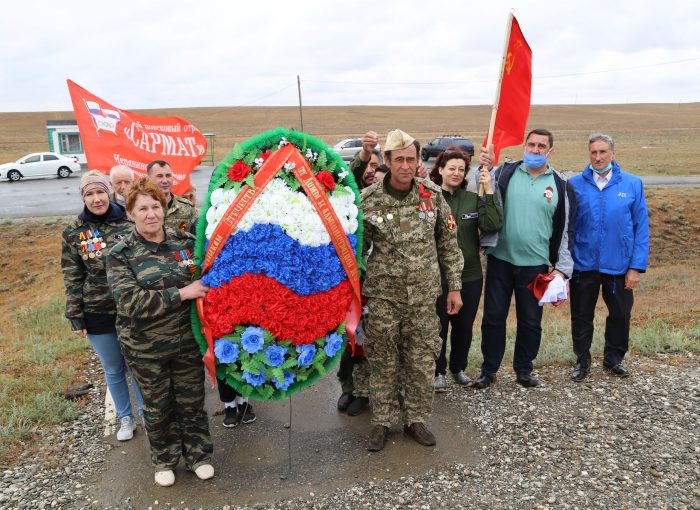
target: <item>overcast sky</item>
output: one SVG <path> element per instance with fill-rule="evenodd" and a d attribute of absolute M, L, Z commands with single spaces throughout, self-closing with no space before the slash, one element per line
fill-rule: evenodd
<path fill-rule="evenodd" d="M 70 79 L 120 109 L 137 109 L 206 106 L 298 105 L 296 76 L 301 76 L 303 105 L 439 105 L 492 104 L 498 74 L 508 12 L 511 6 L 533 51 L 533 104 L 562 104 L 700 101 L 700 4 L 696 0 L 659 2 L 645 1 L 532 1 L 350 0 L 341 2 L 316 0 L 163 1 L 27 0 L 3 3 L 0 25 L 4 48 L 0 53 L 0 111 L 72 110 L 65 79 Z"/>

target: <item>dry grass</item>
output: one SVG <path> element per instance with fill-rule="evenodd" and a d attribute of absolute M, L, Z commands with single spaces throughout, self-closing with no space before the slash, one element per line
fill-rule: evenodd
<path fill-rule="evenodd" d="M 564 170 L 580 170 L 587 162 L 585 138 L 593 131 L 605 131 L 617 139 L 618 158 L 623 167 L 644 175 L 700 175 L 700 103 L 685 104 L 573 105 L 534 105 L 531 110 L 529 128 L 546 127 L 555 134 L 555 149 L 551 161 L 555 167 Z M 491 108 L 486 106 L 413 107 L 367 106 L 304 107 L 304 131 L 332 144 L 345 137 L 358 136 L 371 128 L 382 135 L 398 126 L 426 143 L 436 135 L 457 133 L 470 137 L 477 143 L 483 140 L 490 118 Z M 152 115 L 178 115 L 193 123 L 202 131 L 216 133 L 214 158 L 219 161 L 234 144 L 267 129 L 279 126 L 300 129 L 299 110 L 295 107 L 214 107 L 140 111 Z M 45 120 L 73 119 L 73 112 L 0 113 L 0 161 L 11 161 L 27 153 L 48 149 Z M 505 156 L 518 157 L 522 148 L 510 148 L 503 151 Z"/>

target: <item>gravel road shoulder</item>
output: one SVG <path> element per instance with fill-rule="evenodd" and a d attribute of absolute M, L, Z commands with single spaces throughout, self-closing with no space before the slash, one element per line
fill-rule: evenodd
<path fill-rule="evenodd" d="M 541 387 L 527 390 L 515 385 L 513 375 L 502 374 L 496 386 L 480 392 L 453 387 L 445 394 L 435 396 L 459 408 L 465 425 L 477 429 L 484 456 L 479 464 L 455 463 L 436 467 L 425 474 L 402 477 L 394 481 L 373 480 L 327 494 L 304 493 L 300 498 L 246 507 L 278 509 L 327 508 L 339 509 L 376 508 L 430 509 L 435 508 L 631 508 L 700 509 L 700 358 L 689 354 L 634 357 L 628 361 L 634 376 L 623 381 L 604 374 L 600 366 L 594 366 L 590 379 L 577 385 L 568 380 L 569 367 L 551 367 L 540 370 Z M 5 470 L 0 476 L 0 509 L 71 508 L 104 508 L 90 485 L 95 476 L 107 468 L 104 459 L 112 447 L 102 438 L 102 388 L 100 384 L 90 395 L 78 420 L 50 431 L 36 430 L 36 440 L 44 444 L 39 455 L 22 459 L 17 467 Z M 154 501 L 152 508 L 179 508 L 176 502 Z M 88 370 L 91 381 L 101 381 L 94 362 Z M 227 509 L 238 508 L 233 497 Z M 127 499 L 119 507 L 132 508 Z"/>

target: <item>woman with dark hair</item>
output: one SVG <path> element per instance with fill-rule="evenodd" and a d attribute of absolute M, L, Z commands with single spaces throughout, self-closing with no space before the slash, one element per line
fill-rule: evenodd
<path fill-rule="evenodd" d="M 493 192 L 491 177 L 488 169 L 480 168 L 478 185 L 484 185 L 485 194 L 482 198 L 475 193 L 466 190 L 466 176 L 472 157 L 453 145 L 439 155 L 430 176 L 433 181 L 441 186 L 443 195 L 450 207 L 457 224 L 457 239 L 464 258 L 461 295 L 463 306 L 456 315 L 448 315 L 446 307 L 447 285 L 443 278 L 443 292 L 436 302 L 436 310 L 441 322 L 440 336 L 442 340 L 441 352 L 436 364 L 434 387 L 436 391 L 445 391 L 448 386 L 446 375 L 447 362 L 446 357 L 447 327 L 451 325 L 449 369 L 454 379 L 460 385 L 469 385 L 471 381 L 464 371 L 467 366 L 469 351 L 472 339 L 472 329 L 481 296 L 483 281 L 480 257 L 480 232 L 492 232 L 500 230 L 503 219 L 502 209 Z"/>
<path fill-rule="evenodd" d="M 63 231 L 61 264 L 66 292 L 66 316 L 69 320 L 74 333 L 88 340 L 102 363 L 108 388 L 114 402 L 120 426 L 116 436 L 119 441 L 131 440 L 136 429 L 127 378 L 132 379 L 132 388 L 140 415 L 142 403 L 139 389 L 128 368 L 121 350 L 117 334 L 115 304 L 107 281 L 106 264 L 107 252 L 133 229 L 123 207 L 116 203 L 110 202 L 111 186 L 107 176 L 97 171 L 90 171 L 81 178 L 80 191 L 84 206 L 77 219 Z"/>
<path fill-rule="evenodd" d="M 124 354 L 143 392 L 145 424 L 151 451 L 151 461 L 155 468 L 155 482 L 161 486 L 171 486 L 175 481 L 174 469 L 183 456 L 186 467 L 202 479 L 213 478 L 214 469 L 210 462 L 213 449 L 204 404 L 204 371 L 200 352 L 193 335 L 190 316 L 191 301 L 206 295 L 208 288 L 199 280 L 191 281 L 196 266 L 193 255 L 195 237 L 187 232 L 164 228 L 166 199 L 159 187 L 145 177 L 134 182 L 126 201 L 127 212 L 134 223 L 134 230 L 110 252 L 107 264 L 107 274 L 117 308 L 117 324 Z"/>

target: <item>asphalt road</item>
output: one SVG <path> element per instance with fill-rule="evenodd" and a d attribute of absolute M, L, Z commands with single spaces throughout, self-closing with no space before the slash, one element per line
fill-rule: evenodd
<path fill-rule="evenodd" d="M 0 219 L 7 219 L 77 214 L 82 209 L 82 202 L 79 191 L 79 175 L 74 175 L 65 179 L 52 178 L 40 179 L 23 179 L 18 182 L 0 181 Z M 647 176 L 642 178 L 645 185 L 700 185 L 700 176 Z M 214 167 L 200 166 L 195 169 L 191 176 L 191 180 L 197 188 L 198 202 L 201 204 L 208 188 L 209 180 Z M 432 167 L 432 160 L 427 163 L 428 168 Z M 468 179 L 471 184 L 475 179 Z"/>
<path fill-rule="evenodd" d="M 79 175 L 75 174 L 68 178 L 23 179 L 18 182 L 0 181 L 0 219 L 14 218 L 57 216 L 77 214 L 82 210 L 82 201 L 79 190 Z M 197 188 L 198 200 L 200 204 L 206 194 L 213 167 L 197 167 L 191 175 L 191 181 Z"/>

